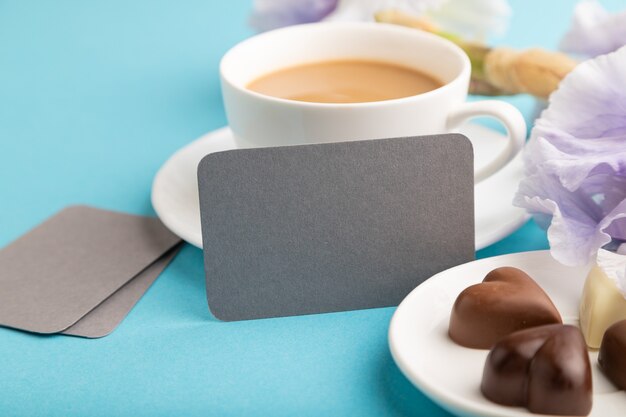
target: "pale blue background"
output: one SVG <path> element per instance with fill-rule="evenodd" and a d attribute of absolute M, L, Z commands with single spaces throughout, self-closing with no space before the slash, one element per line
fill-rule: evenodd
<path fill-rule="evenodd" d="M 151 214 L 150 187 L 154 173 L 174 151 L 199 136 L 226 124 L 220 97 L 217 68 L 220 56 L 231 46 L 252 33 L 245 25 L 250 1 L 14 1 L 0 0 L 0 247 L 8 243 L 67 204 L 82 203 L 139 214 Z M 194 416 L 267 415 L 441 416 L 448 415 L 410 385 L 398 371 L 388 352 L 386 333 L 394 308 L 233 323 L 216 322 L 207 309 L 201 251 L 188 245 L 111 336 L 94 341 L 62 336 L 44 337 L 0 328 L 0 416 Z M 496 42 L 517 46 L 555 46 L 568 21 L 574 1 L 517 1 L 512 1 L 515 13 L 509 34 Z M 544 233 L 531 222 L 507 239 L 479 253 L 479 257 L 548 247 Z M 526 96 L 510 100 L 530 117 L 533 102 Z"/>

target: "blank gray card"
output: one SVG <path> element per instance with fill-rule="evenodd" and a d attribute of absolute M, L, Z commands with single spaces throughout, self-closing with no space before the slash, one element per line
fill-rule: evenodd
<path fill-rule="evenodd" d="M 87 338 L 98 338 L 106 336 L 113 332 L 148 289 L 174 258 L 182 245 L 178 245 L 166 253 L 134 277 L 70 327 L 64 330 L 62 334 Z"/>
<path fill-rule="evenodd" d="M 198 175 L 208 304 L 214 315 L 221 320 L 238 320 L 339 311 L 397 305 L 414 287 L 437 272 L 474 259 L 473 151 L 469 139 L 457 134 L 227 151 L 208 155 L 199 164 Z"/>
<path fill-rule="evenodd" d="M 97 314 L 72 330 L 72 334 L 89 337 L 101 335 L 107 326 L 112 330 L 131 308 L 142 293 L 136 290 L 137 285 L 146 289 L 158 274 L 154 275 L 155 268 L 163 270 L 170 258 L 158 262 L 140 281 L 122 290 L 111 302 L 101 304 L 180 242 L 179 238 L 173 234 L 156 218 L 130 215 L 83 206 L 73 206 L 64 209 L 13 242 L 0 251 L 0 325 L 40 333 L 57 333 L 67 329 L 96 308 Z"/>

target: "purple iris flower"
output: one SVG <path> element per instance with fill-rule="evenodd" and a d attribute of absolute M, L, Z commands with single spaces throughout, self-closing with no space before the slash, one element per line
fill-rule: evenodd
<path fill-rule="evenodd" d="M 265 31 L 281 27 L 304 23 L 310 23 L 322 20 L 336 9 L 340 0 L 255 0 L 253 13 L 250 19 L 250 23 L 253 28 L 258 31 Z"/>
<path fill-rule="evenodd" d="M 534 214 L 538 222 L 546 227 L 553 257 L 565 265 L 582 265 L 593 259 L 600 248 L 610 243 L 626 241 L 626 46 L 617 51 L 579 64 L 562 82 L 559 88 L 550 98 L 548 107 L 537 121 L 525 151 L 526 175 L 519 187 L 514 203 Z"/>

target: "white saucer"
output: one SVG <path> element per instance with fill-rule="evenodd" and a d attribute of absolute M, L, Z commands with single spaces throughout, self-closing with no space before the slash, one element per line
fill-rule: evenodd
<path fill-rule="evenodd" d="M 553 260 L 548 251 L 538 251 L 512 254 L 479 260 L 458 266 L 437 274 L 413 290 L 400 304 L 391 321 L 389 332 L 389 342 L 392 355 L 399 368 L 412 383 L 441 406 L 460 416 L 495 416 L 504 417 L 537 416 L 522 408 L 501 406 L 484 399 L 479 389 L 484 364 L 488 351 L 464 348 L 451 341 L 447 335 L 448 324 L 451 308 L 458 294 L 468 286 L 480 282 L 489 271 L 499 266 L 515 266 L 525 271 L 536 280 L 550 296 L 567 324 L 578 325 L 578 303 L 588 268 L 575 268 L 565 267 Z M 626 415 L 626 392 L 618 391 L 602 374 L 597 364 L 597 352 L 590 352 L 592 366 L 594 393 L 591 416 L 611 416 Z"/>
<path fill-rule="evenodd" d="M 152 204 L 158 216 L 169 229 L 186 241 L 198 247 L 202 247 L 196 171 L 199 161 L 206 155 L 213 152 L 234 149 L 235 145 L 232 133 L 229 128 L 223 128 L 209 133 L 180 149 L 168 159 L 155 176 L 152 188 Z M 493 176 L 477 185 L 475 189 L 476 241 L 476 248 L 481 249 L 505 237 L 521 226 L 528 218 L 524 211 L 512 206 L 511 202 L 522 175 L 522 157 L 518 156 L 508 165 Z M 475 166 L 480 166 L 486 163 L 492 154 L 505 147 L 505 139 L 500 133 L 479 125 L 467 124 L 459 130 L 470 138 L 474 146 L 475 154 Z"/>

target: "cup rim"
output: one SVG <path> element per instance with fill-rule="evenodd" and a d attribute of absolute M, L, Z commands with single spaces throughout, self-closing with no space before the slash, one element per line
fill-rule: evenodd
<path fill-rule="evenodd" d="M 409 28 L 393 24 L 372 22 L 316 22 L 285 27 L 258 34 L 239 42 L 227 51 L 220 61 L 219 71 L 223 83 L 243 94 L 278 104 L 285 104 L 293 106 L 324 108 L 331 108 L 378 107 L 425 99 L 455 88 L 469 73 L 471 69 L 471 64 L 468 56 L 461 48 L 449 40 L 428 32 L 413 28 Z M 387 100 L 349 103 L 331 103 L 302 101 L 286 99 L 255 92 L 239 85 L 227 76 L 225 68 L 226 63 L 239 49 L 244 48 L 247 44 L 262 38 L 295 31 L 309 30 L 313 27 L 317 30 L 328 30 L 329 27 L 366 28 L 379 31 L 393 31 L 407 35 L 425 38 L 435 42 L 457 55 L 462 60 L 462 68 L 453 79 L 439 87 L 429 91 L 415 95 Z"/>

